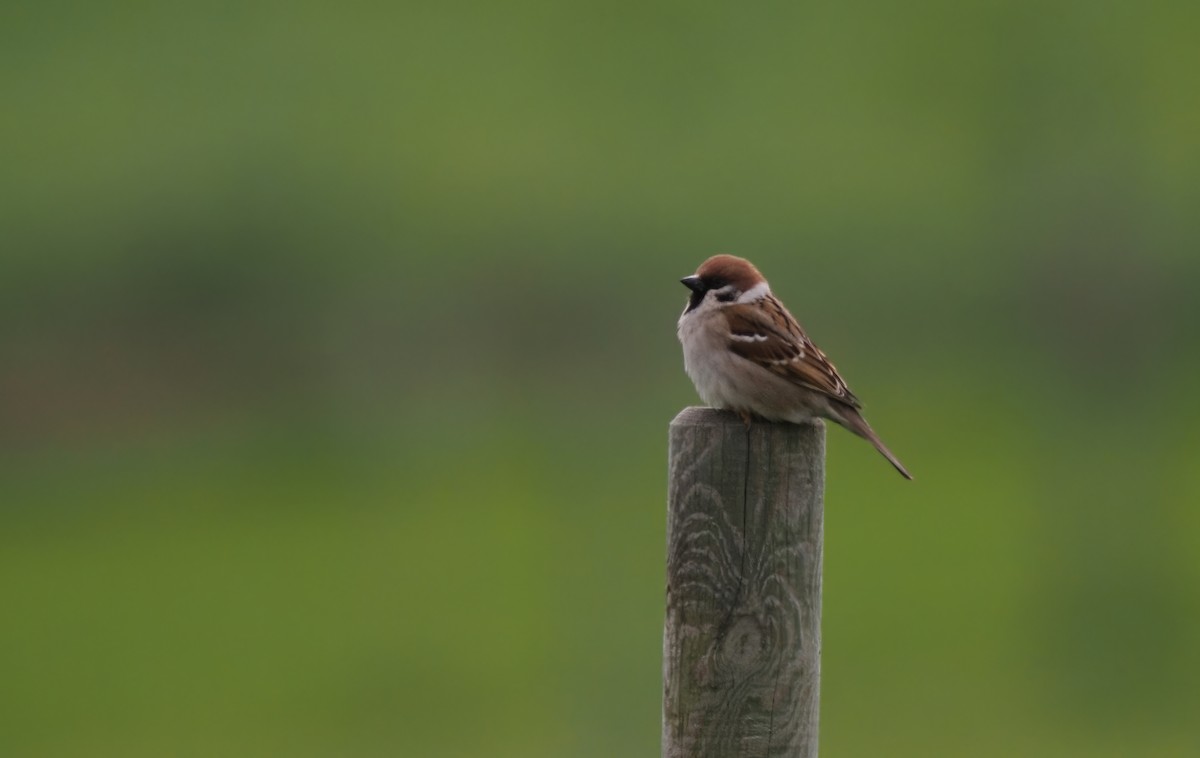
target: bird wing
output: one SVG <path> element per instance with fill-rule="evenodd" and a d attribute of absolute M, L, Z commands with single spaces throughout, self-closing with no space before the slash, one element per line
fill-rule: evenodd
<path fill-rule="evenodd" d="M 753 303 L 732 305 L 723 309 L 730 329 L 730 351 L 798 385 L 821 393 L 858 409 L 862 406 L 827 357 L 814 345 L 791 315 L 776 298 L 769 296 L 763 300 Z"/>

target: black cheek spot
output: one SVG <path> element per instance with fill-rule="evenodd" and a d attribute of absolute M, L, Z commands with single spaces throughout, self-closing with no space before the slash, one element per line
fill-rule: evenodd
<path fill-rule="evenodd" d="M 727 303 L 736 300 L 737 296 L 735 292 L 725 292 L 717 295 L 717 299 L 721 302 Z"/>

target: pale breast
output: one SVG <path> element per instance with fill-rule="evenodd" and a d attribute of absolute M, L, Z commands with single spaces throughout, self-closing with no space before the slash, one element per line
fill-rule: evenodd
<path fill-rule="evenodd" d="M 678 336 L 683 347 L 685 370 L 703 401 L 711 407 L 750 412 L 770 420 L 799 421 L 822 413 L 820 408 L 814 407 L 812 393 L 729 351 L 723 324 L 712 324 L 712 318 L 725 318 L 717 312 L 692 312 L 681 317 L 678 326 Z"/>

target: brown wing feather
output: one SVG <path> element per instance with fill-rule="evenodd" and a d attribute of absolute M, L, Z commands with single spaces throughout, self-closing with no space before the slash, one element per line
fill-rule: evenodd
<path fill-rule="evenodd" d="M 757 303 L 732 305 L 722 310 L 728 321 L 731 333 L 729 350 L 794 383 L 819 392 L 855 408 L 860 408 L 861 404 L 848 387 L 828 358 L 813 344 L 795 320 L 772 295 Z"/>

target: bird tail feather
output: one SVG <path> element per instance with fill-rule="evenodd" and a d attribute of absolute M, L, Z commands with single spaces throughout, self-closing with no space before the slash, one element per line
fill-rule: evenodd
<path fill-rule="evenodd" d="M 912 476 L 898 459 L 886 446 L 857 410 L 848 408 L 839 410 L 840 412 L 834 420 L 839 422 L 849 430 L 870 442 L 880 454 L 884 456 L 896 469 L 902 475 L 907 479 L 912 480 Z"/>

